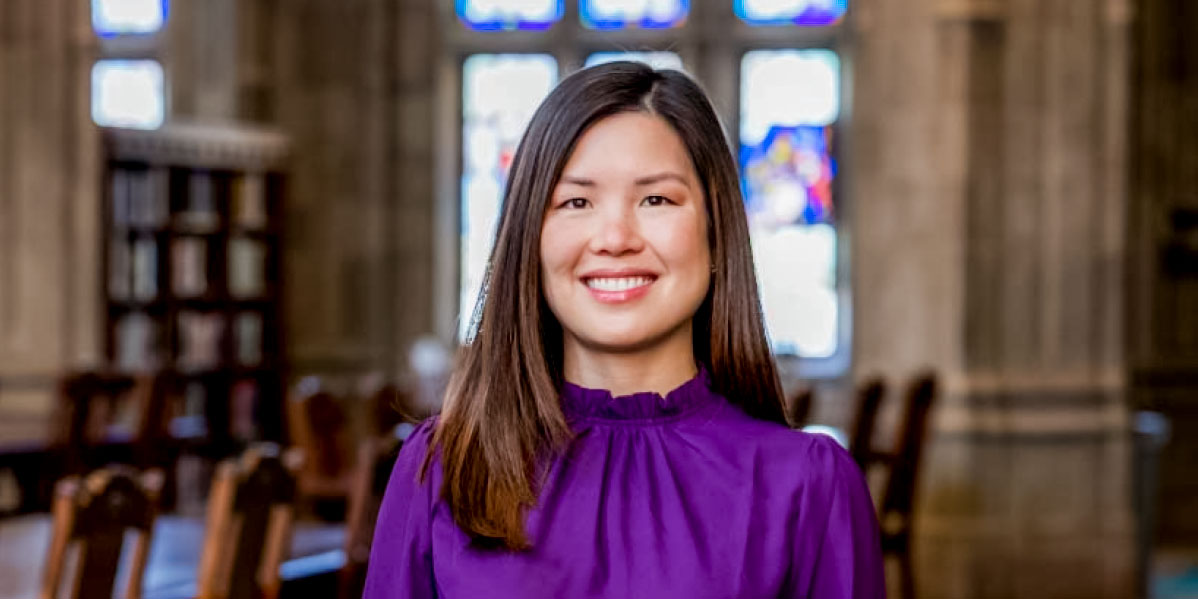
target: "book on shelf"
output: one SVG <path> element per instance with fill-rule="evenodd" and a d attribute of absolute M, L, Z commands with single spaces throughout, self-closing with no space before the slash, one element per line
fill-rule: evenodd
<path fill-rule="evenodd" d="M 219 217 L 216 207 L 213 177 L 209 172 L 197 171 L 189 174 L 188 180 L 186 204 L 183 210 L 175 216 L 178 225 L 186 229 L 204 232 L 214 230 L 219 227 Z"/>
<path fill-rule="evenodd" d="M 112 223 L 117 228 L 127 227 L 130 223 L 130 212 L 129 181 L 128 172 L 124 169 L 116 168 L 111 171 L 110 187 L 111 191 L 110 199 L 111 203 Z"/>
<path fill-rule="evenodd" d="M 217 313 L 203 313 L 191 311 L 178 313 L 179 351 L 177 365 L 181 370 L 194 371 L 214 369 L 220 364 L 220 345 L 223 322 L 222 316 Z"/>
<path fill-rule="evenodd" d="M 190 297 L 204 294 L 207 289 L 207 241 L 200 238 L 177 238 L 172 241 L 171 260 L 172 289 L 174 294 L 180 297 Z"/>
<path fill-rule="evenodd" d="M 126 170 L 129 202 L 129 222 L 135 226 L 149 228 L 164 227 L 167 223 L 169 212 L 169 189 L 168 172 L 162 168 Z"/>
<path fill-rule="evenodd" d="M 157 326 L 149 316 L 140 312 L 133 312 L 123 316 L 117 321 L 115 333 L 115 348 L 116 363 L 120 370 L 131 372 L 147 372 L 156 369 L 158 365 L 157 340 Z"/>
<path fill-rule="evenodd" d="M 108 271 L 108 294 L 110 299 L 118 301 L 125 301 L 131 298 L 132 261 L 129 243 L 123 237 L 114 237 L 110 242 Z"/>
<path fill-rule="evenodd" d="M 255 415 L 258 392 L 258 385 L 252 380 L 239 380 L 232 387 L 230 397 L 231 401 L 230 412 L 230 427 L 232 435 L 236 438 L 242 440 L 250 440 L 256 438 L 258 434 L 258 427 Z"/>
<path fill-rule="evenodd" d="M 236 347 L 238 363 L 244 366 L 256 366 L 262 362 L 262 346 L 263 324 L 262 315 L 254 312 L 241 312 L 236 319 Z"/>
<path fill-rule="evenodd" d="M 142 301 L 150 301 L 158 296 L 158 252 L 156 240 L 152 237 L 140 237 L 134 242 L 133 251 L 133 298 Z"/>
<path fill-rule="evenodd" d="M 228 243 L 228 288 L 231 295 L 240 298 L 250 298 L 262 296 L 265 292 L 265 245 L 260 241 L 245 237 L 234 237 Z"/>
<path fill-rule="evenodd" d="M 268 222 L 264 181 L 263 176 L 259 173 L 247 173 L 235 179 L 233 186 L 232 203 L 233 222 L 238 226 L 247 229 L 262 229 L 266 227 Z"/>

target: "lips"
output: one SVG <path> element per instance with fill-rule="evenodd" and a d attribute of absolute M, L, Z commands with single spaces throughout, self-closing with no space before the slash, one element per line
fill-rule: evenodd
<path fill-rule="evenodd" d="M 592 271 L 581 277 L 581 281 L 596 300 L 605 303 L 621 303 L 631 301 L 645 295 L 657 279 L 657 275 L 651 272 L 639 270 L 621 270 L 619 271 Z"/>

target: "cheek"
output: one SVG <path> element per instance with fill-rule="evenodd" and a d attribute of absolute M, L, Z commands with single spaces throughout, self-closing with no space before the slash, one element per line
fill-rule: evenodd
<path fill-rule="evenodd" d="M 669 225 L 658 228 L 660 236 L 658 246 L 662 252 L 664 258 L 670 262 L 674 268 L 688 271 L 708 271 L 710 263 L 706 229 L 702 221 L 691 217 L 684 219 L 679 219 Z"/>
<path fill-rule="evenodd" d="M 547 297 L 550 296 L 551 290 L 555 285 L 562 285 L 562 278 L 569 278 L 578 252 L 577 235 L 571 235 L 560 226 L 554 226 L 547 223 L 542 229 L 540 244 L 540 252 L 542 275 L 542 284 Z"/>

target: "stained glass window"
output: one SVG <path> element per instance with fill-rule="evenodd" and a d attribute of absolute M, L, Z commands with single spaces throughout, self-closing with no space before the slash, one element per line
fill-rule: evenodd
<path fill-rule="evenodd" d="M 734 0 L 734 10 L 738 17 L 752 25 L 785 25 L 822 26 L 836 23 L 842 19 L 847 9 L 848 0 Z"/>
<path fill-rule="evenodd" d="M 462 22 L 473 29 L 483 31 L 493 31 L 519 29 L 526 30 L 543 30 L 548 28 L 555 22 L 561 19 L 565 0 L 456 0 L 456 12 Z"/>
<path fill-rule="evenodd" d="M 589 55 L 584 63 L 586 67 L 617 61 L 632 61 L 645 63 L 656 69 L 666 69 L 683 70 L 683 63 L 681 58 L 677 53 L 662 51 L 652 52 L 599 52 Z"/>
<path fill-rule="evenodd" d="M 93 29 L 101 36 L 109 36 L 129 34 L 142 34 L 153 33 L 161 29 L 165 22 L 167 11 L 167 0 L 91 0 Z"/>
<path fill-rule="evenodd" d="M 746 207 L 767 326 L 776 352 L 816 358 L 829 357 L 835 353 L 839 344 L 836 209 L 832 190 L 836 174 L 834 125 L 839 113 L 839 59 L 830 50 L 770 50 L 749 52 L 743 57 L 741 70 L 740 158 Z"/>
<path fill-rule="evenodd" d="M 102 60 L 95 63 L 92 70 L 92 118 L 95 123 L 102 126 L 147 129 L 154 129 L 160 127 L 164 119 L 165 110 L 163 69 L 155 60 Z"/>
<path fill-rule="evenodd" d="M 556 82 L 558 74 L 556 60 L 548 54 L 479 54 L 468 57 L 463 66 L 463 167 L 461 181 L 461 269 L 459 334 L 465 338 L 493 242 L 506 176 L 521 136 L 534 111 Z"/>
<path fill-rule="evenodd" d="M 689 11 L 689 0 L 581 0 L 580 5 L 580 16 L 584 26 L 596 29 L 610 29 L 639 28 L 654 29 L 674 27 L 682 24 Z"/>

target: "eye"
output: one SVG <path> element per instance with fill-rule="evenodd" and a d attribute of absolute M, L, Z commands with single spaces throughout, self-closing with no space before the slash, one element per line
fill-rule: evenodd
<path fill-rule="evenodd" d="M 580 209 L 588 207 L 590 203 L 586 198 L 576 197 L 567 200 L 558 205 L 559 208 L 568 209 Z"/>
<path fill-rule="evenodd" d="M 653 206 L 661 206 L 675 203 L 664 196 L 657 195 L 646 196 L 642 201 L 642 205 Z"/>

